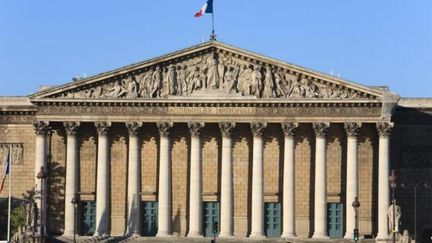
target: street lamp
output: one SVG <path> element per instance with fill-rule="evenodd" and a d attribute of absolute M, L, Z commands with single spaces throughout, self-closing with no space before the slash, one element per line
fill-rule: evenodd
<path fill-rule="evenodd" d="M 358 210 L 360 206 L 360 202 L 358 201 L 358 197 L 355 197 L 355 199 L 352 204 L 353 207 L 355 211 L 355 223 L 354 236 L 354 240 L 356 243 L 359 239 L 358 221 Z"/>
<path fill-rule="evenodd" d="M 421 185 L 425 188 L 430 188 L 428 181 L 422 180 L 418 180 L 420 181 L 416 181 L 415 183 L 411 181 L 406 181 L 402 182 L 401 187 L 406 188 L 410 187 L 411 186 L 414 190 L 414 239 L 416 242 L 417 230 L 417 192 L 417 188 L 420 184 Z"/>
<path fill-rule="evenodd" d="M 395 195 L 395 189 L 397 185 L 397 178 L 395 172 L 395 170 L 392 170 L 392 173 L 389 178 L 390 184 L 392 191 L 392 204 L 393 216 L 392 214 L 393 220 L 392 230 L 393 236 L 393 243 L 396 243 L 396 230 L 395 213 L 396 202 Z"/>
<path fill-rule="evenodd" d="M 74 230 L 73 241 L 74 243 L 76 242 L 76 238 L 77 222 L 77 207 L 79 200 L 79 195 L 77 192 L 72 199 L 71 202 L 74 206 Z"/>
<path fill-rule="evenodd" d="M 46 231 L 45 222 L 46 224 L 46 219 L 45 196 L 45 180 L 47 177 L 48 176 L 45 170 L 43 165 L 41 168 L 40 166 L 40 171 L 38 172 L 36 177 L 41 180 L 41 209 L 40 207 L 41 213 L 41 217 L 40 236 L 40 240 L 42 243 L 45 242 L 44 238 Z"/>

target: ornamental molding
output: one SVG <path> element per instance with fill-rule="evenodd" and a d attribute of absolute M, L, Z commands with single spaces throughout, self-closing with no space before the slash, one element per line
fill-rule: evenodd
<path fill-rule="evenodd" d="M 30 96 L 32 102 L 45 99 L 72 100 L 141 100 L 178 100 L 192 98 L 200 100 L 207 100 L 213 98 L 224 98 L 228 97 L 242 99 L 302 100 L 306 99 L 317 100 L 347 100 L 366 101 L 381 100 L 385 89 L 363 86 L 335 77 L 310 70 L 240 49 L 215 41 L 206 43 L 172 53 L 164 56 L 139 63 L 67 84 L 42 91 Z"/>

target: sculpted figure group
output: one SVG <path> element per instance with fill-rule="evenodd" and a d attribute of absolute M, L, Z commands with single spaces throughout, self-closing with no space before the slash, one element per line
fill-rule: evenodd
<path fill-rule="evenodd" d="M 284 70 L 266 65 L 254 64 L 227 55 L 213 53 L 194 58 L 175 64 L 171 63 L 165 66 L 157 65 L 140 74 L 134 74 L 103 85 L 75 92 L 66 93 L 63 97 L 72 98 L 123 98 L 127 99 L 144 98 L 164 98 L 172 96 L 187 96 L 198 90 L 209 89 L 216 89 L 245 96 L 253 96 L 259 98 L 327 98 L 337 99 L 350 98 L 360 98 L 361 94 L 356 91 L 338 86 L 326 85 L 314 81 L 303 75 L 294 75 Z"/>

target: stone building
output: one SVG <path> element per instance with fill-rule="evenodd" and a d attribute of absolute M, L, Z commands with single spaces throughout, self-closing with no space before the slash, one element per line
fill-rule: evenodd
<path fill-rule="evenodd" d="M 392 169 L 396 170 L 399 181 L 431 178 L 432 154 L 432 99 L 404 99 L 382 86 L 366 86 L 276 60 L 215 41 L 211 41 L 153 59 L 55 87 L 43 89 L 26 97 L 0 97 L 0 167 L 4 165 L 8 143 L 13 147 L 13 195 L 18 197 L 34 188 L 39 195 L 43 182 L 35 177 L 43 165 L 49 175 L 46 182 L 47 234 L 72 236 L 76 219 L 80 235 L 118 235 L 133 234 L 145 236 L 212 236 L 215 224 L 220 237 L 247 237 L 352 238 L 357 221 L 352 203 L 357 196 L 361 205 L 358 211 L 358 226 L 361 236 L 386 240 L 389 233 L 387 211 L 390 201 L 390 186 L 388 178 Z M 413 230 L 412 189 L 398 187 L 396 193 L 403 212 L 401 229 Z M 430 192 L 419 194 L 418 211 L 422 216 L 418 223 L 417 234 L 431 229 Z M 74 214 L 73 198 L 78 198 L 78 215 Z"/>

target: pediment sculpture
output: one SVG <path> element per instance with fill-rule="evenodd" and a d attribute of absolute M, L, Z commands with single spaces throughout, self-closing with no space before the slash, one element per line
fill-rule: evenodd
<path fill-rule="evenodd" d="M 232 94 L 262 98 L 317 99 L 321 98 L 328 99 L 372 99 L 373 95 L 337 84 L 320 80 L 319 81 L 301 73 L 291 71 L 286 68 L 246 59 L 226 52 L 211 52 L 183 59 L 174 60 L 164 63 L 155 64 L 108 80 L 104 80 L 72 89 L 53 95 L 53 97 L 70 98 L 91 98 L 108 99 L 112 98 L 135 99 L 161 99 L 171 97 L 177 97 L 188 96 L 197 91 L 214 90 L 222 91 L 228 94 Z"/>

